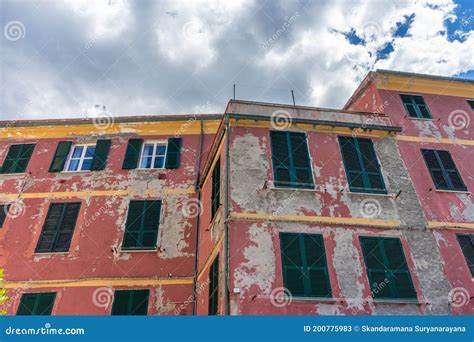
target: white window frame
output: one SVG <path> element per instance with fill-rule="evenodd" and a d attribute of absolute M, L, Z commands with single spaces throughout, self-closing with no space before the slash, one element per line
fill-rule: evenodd
<path fill-rule="evenodd" d="M 155 169 L 165 169 L 167 152 L 168 146 L 168 141 L 166 140 L 152 140 L 150 141 L 144 141 L 141 148 L 140 154 L 140 158 L 138 166 L 139 166 L 138 169 L 146 170 Z M 149 144 L 153 144 L 153 150 L 151 166 L 150 168 L 144 167 L 142 167 L 142 161 L 143 161 L 145 145 L 151 145 Z M 154 167 L 156 156 L 157 158 L 156 152 L 157 146 L 159 145 L 163 145 L 165 146 L 163 166 L 160 168 L 156 168 Z"/>
<path fill-rule="evenodd" d="M 85 158 L 85 153 L 86 155 L 87 148 L 92 146 L 96 147 L 96 144 L 73 144 L 70 150 L 66 165 L 66 166 L 63 171 L 66 172 L 87 172 L 91 170 L 82 170 L 82 166 L 85 159 L 93 159 L 93 157 L 91 158 Z M 82 152 L 80 157 L 78 158 L 72 158 L 74 151 L 75 147 L 82 147 L 80 146 L 85 147 Z M 73 159 L 75 160 L 79 159 L 79 163 L 78 168 L 77 170 L 69 170 L 70 164 Z"/>

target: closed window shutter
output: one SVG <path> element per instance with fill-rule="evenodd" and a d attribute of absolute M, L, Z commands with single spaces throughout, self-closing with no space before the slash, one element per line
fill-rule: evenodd
<path fill-rule="evenodd" d="M 161 201 L 157 200 L 147 200 L 145 201 L 130 201 L 129 209 L 127 217 L 126 225 L 122 247 L 124 249 L 151 249 L 156 247 L 157 237 L 160 219 Z"/>
<path fill-rule="evenodd" d="M 169 138 L 168 141 L 166 156 L 165 168 L 170 169 L 179 168 L 181 150 L 182 140 L 181 138 Z"/>
<path fill-rule="evenodd" d="M 112 307 L 112 315 L 146 315 L 148 310 L 149 290 L 116 290 L 114 294 L 114 301 Z"/>
<path fill-rule="evenodd" d="M 219 158 L 216 163 L 212 172 L 212 176 L 211 203 L 211 220 L 213 219 L 218 210 L 220 206 L 220 185 L 221 181 L 220 170 L 220 158 Z"/>
<path fill-rule="evenodd" d="M 471 235 L 457 235 L 457 237 L 458 241 L 463 253 L 467 264 L 470 270 L 472 277 L 474 277 L 474 234 L 469 234 Z"/>
<path fill-rule="evenodd" d="M 396 238 L 360 237 L 361 245 L 367 270 L 368 278 L 372 292 L 372 298 L 409 299 L 417 299 L 416 293 L 406 261 L 400 239 Z"/>
<path fill-rule="evenodd" d="M 4 205 L 0 205 L 0 228 L 2 228 L 7 215 L 9 209 L 9 205 L 7 204 L 2 204 Z"/>
<path fill-rule="evenodd" d="M 418 118 L 432 118 L 431 114 L 428 107 L 425 102 L 423 97 L 418 95 L 408 95 L 402 94 L 400 95 L 408 116 Z"/>
<path fill-rule="evenodd" d="M 102 170 L 105 168 L 106 164 L 111 145 L 111 140 L 106 139 L 108 140 L 98 140 L 94 152 L 94 154 L 91 166 L 91 170 Z"/>
<path fill-rule="evenodd" d="M 474 111 L 474 100 L 469 100 L 467 101 L 473 111 Z"/>
<path fill-rule="evenodd" d="M 280 236 L 284 285 L 293 296 L 318 297 L 330 297 L 332 296 L 325 254 L 324 243 L 321 235 L 313 234 L 302 234 L 282 233 Z"/>
<path fill-rule="evenodd" d="M 23 294 L 17 311 L 17 315 L 51 315 L 56 295 L 56 293 L 30 293 L 28 294 Z"/>
<path fill-rule="evenodd" d="M 129 139 L 122 168 L 125 169 L 134 169 L 137 167 L 141 149 L 142 143 L 143 143 L 143 139 L 138 138 L 136 139 Z"/>
<path fill-rule="evenodd" d="M 272 162 L 274 174 L 274 185 L 277 187 L 285 187 L 308 188 L 313 187 L 312 169 L 311 168 L 306 136 L 305 133 L 276 131 L 271 131 L 270 135 L 272 155 Z"/>
<path fill-rule="evenodd" d="M 386 193 L 386 190 L 381 170 L 372 141 L 369 139 L 346 137 L 340 136 L 339 141 L 341 152 L 350 190 L 354 192 Z"/>
<path fill-rule="evenodd" d="M 49 170 L 49 172 L 58 172 L 63 171 L 65 163 L 66 163 L 72 144 L 72 142 L 68 141 L 64 141 L 58 143 L 55 154 L 51 163 Z"/>
<path fill-rule="evenodd" d="M 18 145 L 11 145 L 4 162 L 1 169 L 1 173 L 20 173 L 25 172 L 29 161 L 35 146 L 35 144 L 22 144 Z"/>
<path fill-rule="evenodd" d="M 441 150 L 422 150 L 422 154 L 424 158 L 436 188 L 440 190 L 468 191 L 455 165 L 449 152 Z"/>
<path fill-rule="evenodd" d="M 208 309 L 208 315 L 216 315 L 218 312 L 218 293 L 219 261 L 219 256 L 217 255 L 214 260 L 210 268 L 209 275 L 209 293 L 208 300 L 209 298 Z"/>
<path fill-rule="evenodd" d="M 70 243 L 73 235 L 76 222 L 81 205 L 78 201 L 73 203 L 54 203 L 50 205 L 46 219 L 35 251 L 38 253 L 53 252 L 65 252 L 69 250 Z"/>

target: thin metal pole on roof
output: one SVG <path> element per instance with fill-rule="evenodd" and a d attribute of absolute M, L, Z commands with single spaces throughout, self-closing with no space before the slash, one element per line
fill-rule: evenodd
<path fill-rule="evenodd" d="M 236 97 L 236 84 L 234 84 L 233 87 L 233 98 L 235 101 Z"/>
<path fill-rule="evenodd" d="M 291 90 L 292 99 L 293 101 L 293 105 L 296 106 L 295 101 L 294 92 L 295 91 Z"/>

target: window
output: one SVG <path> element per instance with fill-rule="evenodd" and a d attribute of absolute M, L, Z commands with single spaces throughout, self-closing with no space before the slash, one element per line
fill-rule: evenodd
<path fill-rule="evenodd" d="M 212 172 L 212 187 L 211 200 L 212 204 L 211 211 L 211 220 L 213 219 L 218 210 L 220 206 L 220 186 L 221 182 L 220 171 L 220 158 L 218 158 L 216 163 Z"/>
<path fill-rule="evenodd" d="M 17 311 L 17 315 L 51 315 L 56 295 L 56 293 L 48 293 L 33 293 L 23 294 L 21 298 L 19 306 Z"/>
<path fill-rule="evenodd" d="M 422 149 L 422 153 L 436 188 L 440 190 L 467 191 L 467 190 L 450 154 L 448 151 L 440 150 L 430 150 Z"/>
<path fill-rule="evenodd" d="M 8 152 L 3 164 L 1 168 L 1 173 L 6 174 L 16 173 L 20 173 L 25 172 L 29 161 L 35 146 L 35 144 L 18 144 L 16 145 L 11 145 Z"/>
<path fill-rule="evenodd" d="M 122 168 L 125 169 L 134 169 L 138 167 L 144 169 L 156 169 L 163 168 L 172 169 L 179 168 L 182 139 L 180 138 L 170 138 L 166 141 L 156 142 L 151 141 L 147 142 L 143 142 L 143 139 L 136 138 L 134 139 L 129 139 Z"/>
<path fill-rule="evenodd" d="M 401 98 L 406 111 L 408 116 L 416 118 L 432 118 L 431 114 L 428 107 L 425 102 L 422 96 L 414 95 L 400 94 Z"/>
<path fill-rule="evenodd" d="M 111 140 L 106 139 L 104 140 L 98 140 L 95 145 L 90 144 L 74 145 L 69 141 L 63 141 L 58 143 L 57 148 L 49 169 L 49 172 L 71 171 L 78 171 L 93 170 L 93 171 L 105 169 L 106 163 L 111 145 Z"/>
<path fill-rule="evenodd" d="M 67 252 L 69 248 L 81 204 L 80 202 L 74 202 L 72 203 L 56 203 L 50 204 L 46 219 L 35 251 L 36 253 L 59 252 Z"/>
<path fill-rule="evenodd" d="M 283 276 L 284 286 L 288 289 L 292 296 L 307 297 L 331 297 L 332 295 L 323 239 L 321 234 L 305 234 L 281 233 L 280 236 Z"/>
<path fill-rule="evenodd" d="M 468 235 L 457 235 L 457 238 L 464 255 L 466 261 L 470 270 L 472 277 L 474 277 L 474 234 L 470 234 Z"/>
<path fill-rule="evenodd" d="M 82 171 L 91 169 L 92 162 L 96 145 L 75 145 L 72 149 L 66 169 L 68 171 Z"/>
<path fill-rule="evenodd" d="M 339 142 L 344 164 L 346 174 L 349 184 L 350 191 L 354 192 L 373 193 L 387 193 L 380 167 L 371 139 L 356 138 L 341 136 L 339 138 Z"/>
<path fill-rule="evenodd" d="M 274 186 L 279 187 L 304 188 L 313 188 L 313 179 L 306 137 L 304 133 L 295 132 L 271 131 L 270 136 L 272 155 L 272 160 L 274 176 Z"/>
<path fill-rule="evenodd" d="M 209 275 L 209 292 L 208 315 L 216 315 L 218 312 L 218 294 L 219 272 L 219 256 L 217 255 L 214 260 L 210 268 Z"/>
<path fill-rule="evenodd" d="M 9 208 L 9 204 L 4 204 L 0 205 L 0 228 L 2 228 L 7 215 L 8 215 Z"/>
<path fill-rule="evenodd" d="M 467 100 L 467 101 L 470 106 L 473 111 L 474 109 L 474 100 Z"/>
<path fill-rule="evenodd" d="M 137 250 L 147 250 L 156 249 L 158 229 L 160 220 L 161 202 L 160 200 L 135 200 L 130 202 L 123 242 L 122 245 L 122 249 Z"/>
<path fill-rule="evenodd" d="M 417 297 L 406 261 L 400 239 L 396 238 L 372 237 L 360 237 L 360 241 L 362 249 L 373 299 L 416 299 Z"/>
<path fill-rule="evenodd" d="M 116 290 L 114 294 L 114 301 L 112 307 L 112 315 L 147 315 L 148 307 L 149 294 L 149 290 Z"/>
<path fill-rule="evenodd" d="M 162 168 L 164 167 L 166 152 L 166 142 L 164 143 L 147 143 L 143 144 L 141 156 L 140 168 Z"/>

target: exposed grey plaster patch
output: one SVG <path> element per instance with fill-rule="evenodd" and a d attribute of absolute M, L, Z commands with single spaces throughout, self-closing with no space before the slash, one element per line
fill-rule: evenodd
<path fill-rule="evenodd" d="M 333 229 L 335 245 L 333 259 L 333 264 L 341 291 L 342 297 L 346 298 L 348 307 L 353 308 L 363 309 L 363 303 L 362 303 L 364 284 L 359 280 L 363 273 L 363 266 L 361 263 L 361 257 L 357 249 L 353 243 L 353 231 L 349 229 Z"/>
<path fill-rule="evenodd" d="M 420 313 L 417 305 L 413 304 L 400 304 L 378 303 L 374 303 L 373 306 L 374 314 L 381 315 L 419 315 Z"/>
<path fill-rule="evenodd" d="M 414 119 L 412 121 L 417 128 L 420 129 L 420 136 L 425 137 L 431 137 L 442 138 L 441 132 L 439 130 L 436 124 L 433 120 L 420 120 Z"/>
<path fill-rule="evenodd" d="M 445 125 L 442 126 L 442 127 L 445 132 L 448 136 L 450 140 L 454 143 L 455 143 L 457 139 L 456 136 L 456 131 L 453 127 Z M 460 145 L 461 147 L 466 148 L 468 146 Z"/>
<path fill-rule="evenodd" d="M 322 303 L 317 305 L 316 306 L 316 313 L 319 315 L 338 315 L 340 314 L 338 306 L 333 304 L 326 304 Z"/>
<path fill-rule="evenodd" d="M 421 293 L 426 301 L 432 305 L 428 308 L 429 314 L 448 314 L 451 312 L 445 302 L 440 302 L 440 298 L 446 298 L 451 288 L 445 276 L 442 265 L 443 265 L 442 258 L 440 254 L 439 248 L 434 236 L 427 231 L 410 230 L 412 231 L 405 231 L 405 236 L 410 247 L 409 251 L 415 266 L 414 273 L 412 276 L 416 275 L 419 281 Z"/>
<path fill-rule="evenodd" d="M 156 308 L 159 314 L 164 314 L 172 312 L 176 308 L 176 304 L 165 300 L 164 291 L 161 285 L 155 289 L 156 303 Z"/>
<path fill-rule="evenodd" d="M 450 210 L 450 215 L 454 220 L 471 222 L 474 221 L 474 203 L 471 196 L 464 194 L 455 194 L 459 201 L 457 204 L 455 203 L 451 205 Z M 465 208 L 460 208 L 463 206 Z M 462 206 L 459 205 L 462 204 Z"/>
<path fill-rule="evenodd" d="M 235 286 L 247 290 L 254 285 L 258 286 L 262 294 L 269 295 L 271 292 L 275 277 L 275 252 L 273 246 L 272 235 L 268 228 L 258 224 L 254 224 L 249 227 L 248 234 L 249 242 L 248 246 L 243 249 L 243 255 L 244 259 L 234 271 L 234 278 Z"/>

